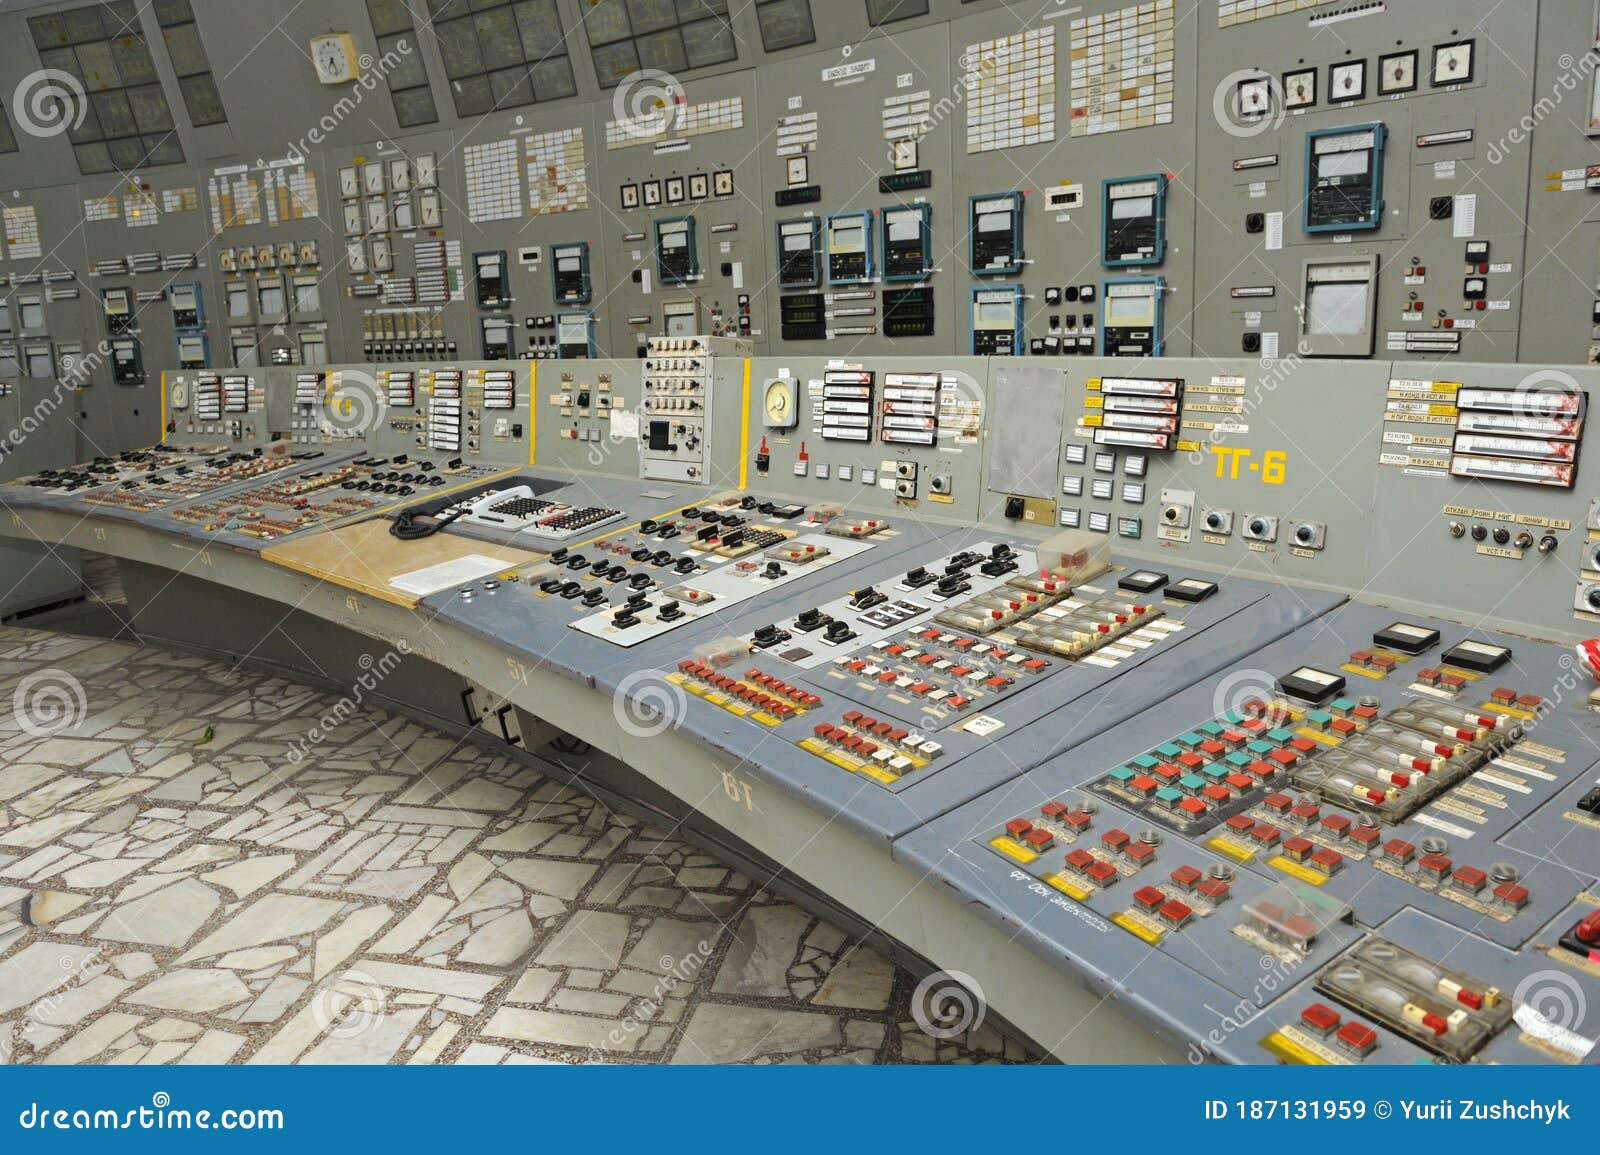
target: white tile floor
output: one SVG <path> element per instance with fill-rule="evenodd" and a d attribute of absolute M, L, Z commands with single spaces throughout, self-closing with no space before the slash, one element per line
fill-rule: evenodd
<path fill-rule="evenodd" d="M 298 762 L 288 752 L 328 715 L 338 696 L 161 649 L 0 626 L 0 1060 L 35 1063 L 489 1063 L 537 1061 L 750 1062 L 953 1062 L 1026 1060 L 1024 1049 L 986 1025 L 947 1042 L 928 1037 L 911 1019 L 912 976 L 708 855 L 498 753 L 463 745 L 401 717 L 368 710 L 346 720 Z"/>

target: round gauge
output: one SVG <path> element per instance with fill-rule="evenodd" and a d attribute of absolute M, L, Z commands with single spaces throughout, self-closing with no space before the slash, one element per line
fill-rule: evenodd
<path fill-rule="evenodd" d="M 1335 101 L 1357 100 L 1365 94 L 1365 60 L 1360 60 L 1331 65 L 1329 78 L 1330 98 Z"/>
<path fill-rule="evenodd" d="M 771 428 L 791 428 L 797 424 L 798 414 L 795 399 L 795 389 L 794 382 L 785 378 L 779 378 L 768 382 L 764 393 L 763 406 L 766 423 Z"/>
<path fill-rule="evenodd" d="M 1417 86 L 1417 67 L 1418 53 L 1414 50 L 1383 57 L 1380 63 L 1379 90 L 1380 94 L 1392 94 L 1413 91 Z"/>
<path fill-rule="evenodd" d="M 1474 44 L 1471 40 L 1456 43 L 1436 46 L 1433 51 L 1433 62 L 1431 80 L 1433 87 L 1464 83 L 1472 80 L 1474 59 Z"/>
<path fill-rule="evenodd" d="M 1270 79 L 1265 77 L 1240 80 L 1237 90 L 1237 103 L 1239 114 L 1244 117 L 1254 117 L 1264 115 L 1269 111 L 1271 102 Z"/>
<path fill-rule="evenodd" d="M 1285 107 L 1291 109 L 1314 106 L 1317 100 L 1317 70 L 1313 68 L 1284 74 L 1283 82 Z"/>

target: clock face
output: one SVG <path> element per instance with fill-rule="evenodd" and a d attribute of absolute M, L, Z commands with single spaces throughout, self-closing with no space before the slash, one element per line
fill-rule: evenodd
<path fill-rule="evenodd" d="M 1383 57 L 1380 62 L 1379 85 L 1379 94 L 1391 94 L 1413 91 L 1417 86 L 1417 78 L 1416 74 L 1418 54 L 1413 50 Z"/>
<path fill-rule="evenodd" d="M 355 68 L 353 42 L 347 32 L 314 38 L 310 42 L 311 57 L 320 82 L 326 84 L 344 83 L 355 79 Z"/>
<path fill-rule="evenodd" d="M 1358 99 L 1365 93 L 1365 72 L 1366 62 L 1363 60 L 1331 65 L 1329 78 L 1330 100 L 1341 101 Z"/>
<path fill-rule="evenodd" d="M 1239 116 L 1250 118 L 1265 115 L 1270 109 L 1271 102 L 1270 81 L 1266 76 L 1239 81 L 1237 92 L 1237 103 Z"/>
<path fill-rule="evenodd" d="M 764 400 L 764 409 L 767 425 L 777 428 L 789 428 L 796 424 L 797 417 L 794 399 L 794 388 L 792 382 L 780 378 L 769 383 L 766 389 Z"/>
<path fill-rule="evenodd" d="M 1465 83 L 1473 79 L 1474 51 L 1474 42 L 1469 40 L 1452 44 L 1441 45 L 1434 48 L 1431 84 L 1437 86 Z"/>
<path fill-rule="evenodd" d="M 1315 106 L 1317 99 L 1317 84 L 1318 74 L 1316 69 L 1307 69 L 1284 74 L 1283 82 L 1285 107 L 1291 109 Z"/>

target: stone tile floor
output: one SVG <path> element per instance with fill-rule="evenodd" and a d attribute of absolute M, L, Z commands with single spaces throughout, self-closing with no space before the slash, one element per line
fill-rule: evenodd
<path fill-rule="evenodd" d="M 931 1038 L 912 1021 L 910 974 L 697 849 L 498 753 L 462 744 L 402 717 L 367 709 L 350 716 L 297 761 L 288 756 L 341 697 L 206 659 L 120 642 L 0 626 L 0 1060 L 22 1063 L 504 1063 L 508 1062 L 843 1063 L 1027 1061 L 1025 1049 L 987 1025 L 948 1041 Z"/>

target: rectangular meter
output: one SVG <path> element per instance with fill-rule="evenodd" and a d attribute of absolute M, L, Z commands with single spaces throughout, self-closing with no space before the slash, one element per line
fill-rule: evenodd
<path fill-rule="evenodd" d="M 1162 297 L 1165 282 L 1160 278 L 1125 278 L 1105 281 L 1102 286 L 1101 355 L 1117 357 L 1152 357 L 1161 355 L 1163 347 L 1162 318 Z"/>
<path fill-rule="evenodd" d="M 785 288 L 816 288 L 820 281 L 820 221 L 814 217 L 780 220 L 776 225 L 777 260 L 779 286 Z"/>
<path fill-rule="evenodd" d="M 1023 261 L 1023 200 L 1020 191 L 1001 194 L 971 197 L 969 211 L 969 262 L 972 275 L 981 276 L 1012 274 L 1021 270 Z"/>
<path fill-rule="evenodd" d="M 188 370 L 208 368 L 209 350 L 208 339 L 204 333 L 182 333 L 177 336 L 177 354 L 179 368 Z"/>
<path fill-rule="evenodd" d="M 507 307 L 511 301 L 509 286 L 507 255 L 504 250 L 474 253 L 473 260 L 475 292 L 478 307 L 495 309 Z"/>
<path fill-rule="evenodd" d="M 1154 265 L 1163 262 L 1165 251 L 1164 219 L 1168 179 L 1163 173 L 1103 181 L 1102 214 L 1102 263 L 1108 267 Z"/>
<path fill-rule="evenodd" d="M 871 217 L 867 212 L 833 213 L 826 219 L 824 245 L 826 260 L 826 276 L 829 284 L 869 283 L 874 277 Z"/>
<path fill-rule="evenodd" d="M 1304 265 L 1299 349 L 1303 354 L 1313 356 L 1371 356 L 1373 351 L 1377 264 L 1376 256 L 1306 261 Z"/>
<path fill-rule="evenodd" d="M 132 292 L 126 288 L 108 288 L 101 291 L 103 309 L 108 335 L 120 335 L 130 333 L 137 327 L 132 307 Z"/>
<path fill-rule="evenodd" d="M 594 323 L 592 313 L 585 311 L 561 312 L 557 318 L 557 341 L 560 357 L 584 359 L 594 357 Z"/>
<path fill-rule="evenodd" d="M 695 222 L 692 216 L 676 218 L 664 218 L 655 223 L 657 276 L 662 284 L 681 285 L 696 279 L 700 273 L 695 238 Z"/>
<path fill-rule="evenodd" d="M 204 311 L 201 285 L 197 282 L 174 283 L 168 290 L 168 298 L 174 330 L 198 329 L 204 325 Z"/>
<path fill-rule="evenodd" d="M 114 384 L 123 385 L 143 385 L 146 379 L 142 358 L 142 346 L 137 338 L 129 336 L 116 339 L 111 342 L 112 379 Z"/>
<path fill-rule="evenodd" d="M 974 287 L 971 291 L 971 312 L 972 332 L 971 351 L 973 355 L 1021 356 L 1023 345 L 1023 294 L 1021 285 L 1003 285 L 991 287 Z"/>
<path fill-rule="evenodd" d="M 515 356 L 514 345 L 514 328 L 510 318 L 503 316 L 482 316 L 480 320 L 480 330 L 482 358 L 487 361 L 510 360 Z"/>
<path fill-rule="evenodd" d="M 589 246 L 587 242 L 551 245 L 551 264 L 553 284 L 553 296 L 556 304 L 587 304 L 592 296 L 590 275 Z"/>
<path fill-rule="evenodd" d="M 883 237 L 883 277 L 885 281 L 906 281 L 922 279 L 930 270 L 931 245 L 930 240 L 930 205 L 919 204 L 884 208 L 881 213 Z"/>
<path fill-rule="evenodd" d="M 1381 123 L 1309 131 L 1306 138 L 1306 193 L 1303 212 L 1303 227 L 1306 232 L 1338 232 L 1378 229 L 1383 209 L 1383 151 L 1387 128 Z"/>

